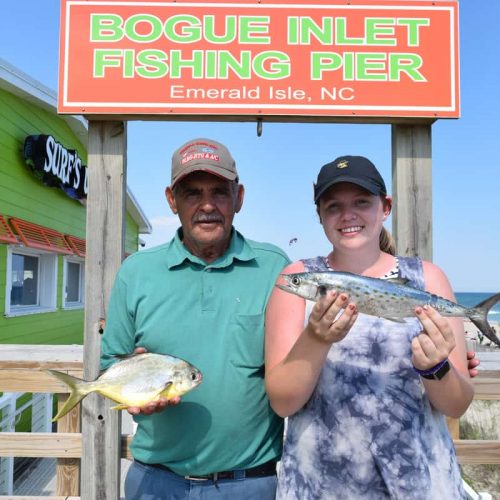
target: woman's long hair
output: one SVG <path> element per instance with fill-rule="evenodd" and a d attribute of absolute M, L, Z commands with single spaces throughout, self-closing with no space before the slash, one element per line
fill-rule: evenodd
<path fill-rule="evenodd" d="M 396 254 L 396 247 L 395 242 L 390 232 L 383 226 L 379 238 L 379 246 L 381 251 L 394 255 Z"/>

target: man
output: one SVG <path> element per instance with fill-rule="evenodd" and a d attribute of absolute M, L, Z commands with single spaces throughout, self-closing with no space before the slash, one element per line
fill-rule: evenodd
<path fill-rule="evenodd" d="M 131 448 L 134 459 L 127 476 L 125 490 L 127 499 L 249 499 L 274 500 L 276 485 L 276 461 L 280 458 L 283 424 L 270 408 L 264 386 L 264 317 L 265 307 L 278 274 L 290 261 L 278 247 L 245 239 L 232 225 L 234 216 L 242 207 L 245 189 L 239 183 L 235 162 L 225 146 L 211 139 L 193 139 L 173 153 L 171 185 L 165 191 L 172 212 L 179 216 L 181 226 L 172 240 L 164 245 L 134 254 L 124 262 L 117 275 L 111 297 L 102 347 L 102 369 L 114 362 L 114 355 L 137 351 L 138 347 L 150 352 L 171 354 L 186 360 L 201 370 L 204 379 L 201 385 L 183 397 L 181 402 L 163 411 L 166 401 L 130 409 L 138 425 Z"/>
<path fill-rule="evenodd" d="M 117 275 L 111 297 L 102 345 L 102 369 L 117 361 L 114 355 L 142 351 L 170 354 L 186 360 L 201 370 L 204 379 L 201 385 L 168 408 L 166 399 L 140 408 L 129 408 L 138 425 L 131 448 L 134 459 L 126 478 L 125 492 L 127 500 L 183 499 L 194 498 L 202 500 L 274 500 L 276 487 L 275 465 L 281 454 L 283 423 L 270 408 L 264 386 L 264 317 L 265 307 L 278 274 L 290 261 L 278 247 L 245 239 L 231 224 L 243 205 L 244 187 L 239 183 L 235 162 L 225 146 L 211 139 L 193 139 L 173 153 L 171 185 L 165 191 L 171 210 L 180 217 L 181 226 L 172 240 L 164 245 L 133 254 L 124 262 Z M 478 366 L 474 359 L 469 368 Z"/>

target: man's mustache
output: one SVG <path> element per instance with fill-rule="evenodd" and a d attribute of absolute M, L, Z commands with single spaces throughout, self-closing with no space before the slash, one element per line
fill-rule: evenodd
<path fill-rule="evenodd" d="M 223 219 L 220 215 L 216 214 L 197 214 L 193 219 L 193 223 L 198 223 L 211 222 L 222 223 Z"/>

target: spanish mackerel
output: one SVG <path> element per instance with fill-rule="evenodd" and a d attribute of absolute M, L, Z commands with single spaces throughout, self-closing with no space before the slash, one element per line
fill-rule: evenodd
<path fill-rule="evenodd" d="M 346 272 L 326 271 L 324 272 L 306 272 L 281 275 L 285 281 L 286 285 L 276 284 L 278 288 L 311 301 L 315 301 L 329 290 L 335 290 L 340 293 L 345 293 L 349 295 L 350 301 L 354 302 L 361 313 L 381 317 L 390 321 L 403 322 L 405 318 L 414 316 L 415 307 L 419 306 L 430 305 L 443 316 L 468 318 L 480 330 L 482 334 L 500 347 L 500 340 L 497 336 L 494 329 L 487 321 L 488 312 L 500 299 L 500 292 L 470 308 L 466 307 L 454 302 L 408 285 L 408 280 L 403 278 L 393 278 L 385 279 L 366 277 Z"/>

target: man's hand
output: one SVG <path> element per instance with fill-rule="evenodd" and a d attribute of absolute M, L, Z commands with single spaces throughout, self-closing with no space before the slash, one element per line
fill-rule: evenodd
<path fill-rule="evenodd" d="M 174 406 L 180 403 L 180 397 L 177 397 L 168 401 L 166 398 L 161 398 L 157 401 L 153 401 L 148 403 L 142 407 L 128 407 L 127 410 L 129 414 L 134 415 L 149 415 L 163 411 L 167 406 Z"/>
<path fill-rule="evenodd" d="M 181 399 L 178 396 L 170 400 L 164 398 L 160 398 L 159 400 L 150 402 L 142 407 L 128 407 L 127 410 L 129 414 L 134 415 L 149 415 L 163 411 L 167 406 L 174 406 L 180 403 Z M 138 347 L 134 350 L 134 354 L 141 354 L 147 352 L 144 347 Z"/>

